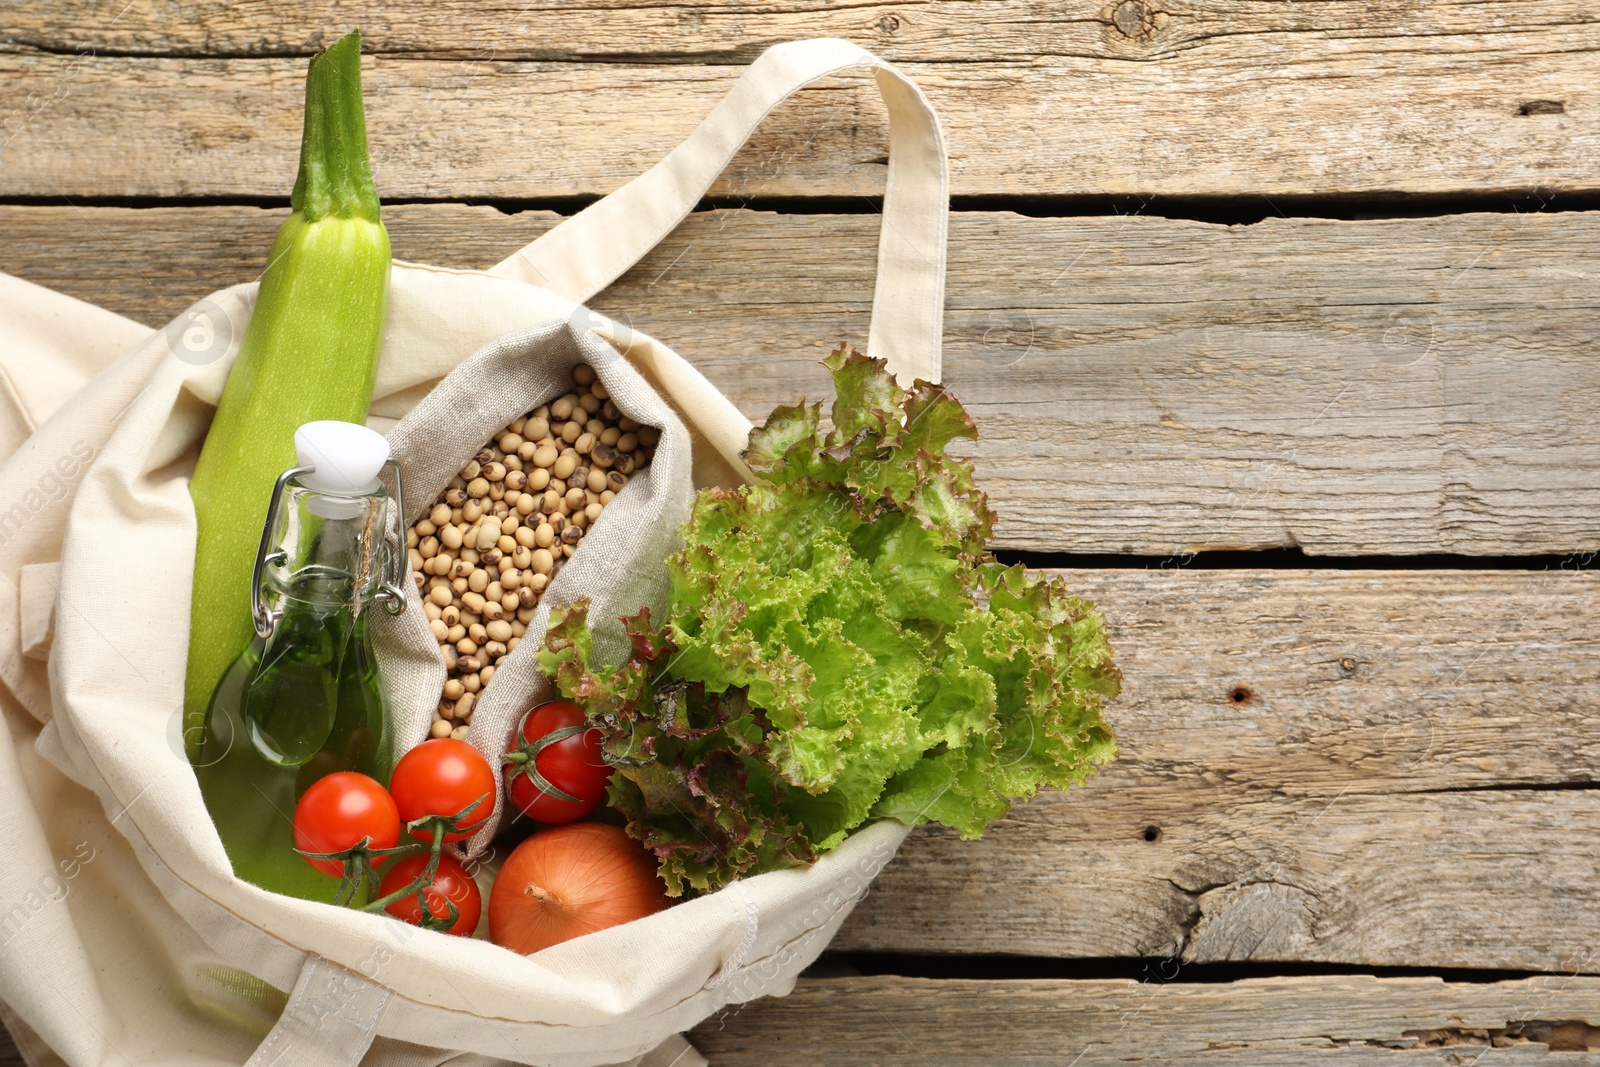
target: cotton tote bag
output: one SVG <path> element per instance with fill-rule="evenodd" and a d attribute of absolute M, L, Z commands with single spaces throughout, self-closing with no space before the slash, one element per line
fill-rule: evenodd
<path fill-rule="evenodd" d="M 35 1064 L 527 1064 L 696 1063 L 679 1034 L 730 1004 L 785 992 L 825 945 L 907 833 L 898 823 L 869 825 L 811 868 L 762 874 L 638 921 L 521 957 L 480 940 L 434 935 L 385 918 L 277 896 L 235 879 L 209 820 L 179 738 L 194 534 L 187 478 L 252 307 L 254 284 L 218 291 L 158 331 L 19 280 L 0 275 L 0 366 L 10 387 L 0 399 L 0 443 L 16 450 L 0 471 L 0 598 L 0 700 L 8 736 L 0 748 L 0 801 L 12 834 L 0 874 L 0 999 L 25 1055 Z M 635 264 L 689 212 L 767 112 L 811 82 L 858 67 L 871 71 L 889 112 L 891 149 L 868 348 L 903 378 L 939 379 L 947 200 L 946 160 L 936 117 L 918 89 L 890 65 L 842 40 L 811 40 L 774 47 L 757 60 L 686 141 L 648 172 L 485 272 L 396 263 L 371 425 L 392 433 L 397 453 L 428 484 L 423 455 L 407 438 L 465 360 L 498 361 L 499 373 L 516 375 L 520 357 L 544 369 L 578 357 L 602 364 L 676 445 L 649 491 L 667 522 L 691 485 L 737 484 L 749 421 L 689 364 L 650 336 L 588 311 L 583 303 Z M 659 598 L 661 590 L 620 588 L 601 568 L 570 591 Z M 544 388 L 533 373 L 524 396 Z M 475 415 L 487 427 L 503 412 Z"/>

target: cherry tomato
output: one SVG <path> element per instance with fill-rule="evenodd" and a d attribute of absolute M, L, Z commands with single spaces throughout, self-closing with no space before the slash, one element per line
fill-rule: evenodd
<path fill-rule="evenodd" d="M 446 932 L 458 936 L 471 936 L 477 928 L 482 906 L 481 893 L 475 881 L 458 861 L 449 855 L 442 855 L 432 883 L 422 891 L 427 900 L 429 913 L 435 918 L 447 919 L 450 913 L 447 901 L 454 904 L 459 912 L 459 917 Z M 378 890 L 379 897 L 398 891 L 415 881 L 422 873 L 429 859 L 428 853 L 416 853 L 393 860 L 385 871 Z M 414 926 L 421 926 L 421 913 L 416 894 L 411 893 L 388 905 L 385 910 L 389 914 Z"/>
<path fill-rule="evenodd" d="M 481 803 L 443 838 L 447 842 L 463 841 L 487 823 L 494 807 L 495 776 L 487 761 L 475 748 L 463 741 L 447 738 L 424 741 L 401 758 L 392 774 L 389 788 L 397 806 L 401 821 L 407 824 L 428 816 L 455 816 L 482 797 Z M 432 831 L 424 827 L 409 831 L 418 839 L 432 842 Z"/>
<path fill-rule="evenodd" d="M 368 837 L 370 849 L 387 849 L 397 845 L 401 820 L 395 802 L 379 782 L 363 774 L 344 771 L 328 775 L 311 784 L 297 804 L 293 820 L 295 847 L 302 852 L 326 854 L 351 850 Z M 340 860 L 307 858 L 307 862 L 323 873 L 336 877 L 344 875 L 344 863 Z"/>
<path fill-rule="evenodd" d="M 550 825 L 580 820 L 594 811 L 605 797 L 612 770 L 602 759 L 600 729 L 582 729 L 587 719 L 580 706 L 566 702 L 548 702 L 536 707 L 524 717 L 517 753 L 505 766 L 507 788 L 511 803 L 532 819 Z"/>

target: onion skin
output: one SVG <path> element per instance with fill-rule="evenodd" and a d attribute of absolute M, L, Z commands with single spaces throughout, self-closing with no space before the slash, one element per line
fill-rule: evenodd
<path fill-rule="evenodd" d="M 489 897 L 490 939 L 497 945 L 528 955 L 582 935 L 625 923 L 661 911 L 671 903 L 657 873 L 655 858 L 618 827 L 596 823 L 573 823 L 545 829 L 515 848 L 501 868 Z"/>

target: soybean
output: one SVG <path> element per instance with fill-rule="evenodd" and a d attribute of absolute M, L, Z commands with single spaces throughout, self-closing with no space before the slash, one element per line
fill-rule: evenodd
<path fill-rule="evenodd" d="M 513 420 L 467 461 L 426 513 L 407 530 L 408 561 L 447 669 L 429 736 L 464 739 L 469 733 L 474 703 L 502 661 L 516 648 L 532 620 L 539 599 L 619 489 L 642 468 L 659 439 L 659 431 L 623 416 L 593 368 L 579 363 L 570 374 L 574 390 Z"/>

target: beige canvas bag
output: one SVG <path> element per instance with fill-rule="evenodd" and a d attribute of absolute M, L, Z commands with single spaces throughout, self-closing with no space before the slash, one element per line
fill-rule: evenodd
<path fill-rule="evenodd" d="M 762 874 L 647 918 L 521 958 L 483 941 L 435 935 L 385 918 L 277 896 L 233 878 L 178 739 L 194 530 L 186 478 L 251 309 L 253 283 L 215 293 L 163 330 L 152 331 L 99 309 L 0 274 L 0 445 L 17 449 L 0 471 L 0 683 L 7 738 L 0 746 L 0 795 L 12 845 L 0 872 L 0 1002 L 31 1064 L 590 1064 L 699 1062 L 678 1034 L 732 1003 L 785 992 L 822 949 L 907 833 L 896 823 L 870 825 L 811 868 Z M 438 431 L 458 366 L 526 378 L 520 390 L 531 405 L 575 358 L 593 361 L 632 409 L 665 431 L 649 483 L 630 483 L 632 503 L 596 526 L 619 532 L 682 514 L 690 484 L 735 483 L 750 423 L 710 383 L 664 345 L 582 307 L 676 227 L 767 113 L 810 82 L 856 67 L 871 70 L 890 113 L 891 147 L 869 348 L 903 377 L 939 378 L 947 198 L 946 162 L 937 120 L 920 91 L 890 66 L 843 40 L 817 40 L 777 46 L 759 58 L 695 132 L 654 168 L 487 272 L 448 270 L 397 262 L 371 424 L 390 433 L 418 486 L 413 512 L 459 456 L 429 458 L 418 431 Z M 617 604 L 661 594 L 578 560 L 566 592 L 615 593 Z M 380 652 L 429 685 L 417 614 L 381 639 Z M 452 447 L 498 425 L 503 411 L 484 409 L 461 421 Z M 195 360 L 195 336 L 219 357 Z"/>

